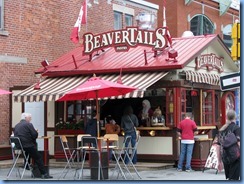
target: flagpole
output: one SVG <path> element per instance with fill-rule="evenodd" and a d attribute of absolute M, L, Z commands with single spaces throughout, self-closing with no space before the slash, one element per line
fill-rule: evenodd
<path fill-rule="evenodd" d="M 85 0 L 86 2 L 86 13 L 85 11 L 86 15 L 86 33 L 87 31 L 88 18 L 87 15 L 88 9 L 87 2 L 88 4 L 87 0 Z"/>

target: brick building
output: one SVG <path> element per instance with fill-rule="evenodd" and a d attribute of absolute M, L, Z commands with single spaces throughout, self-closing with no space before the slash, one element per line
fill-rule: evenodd
<path fill-rule="evenodd" d="M 70 34 L 79 13 L 83 0 L 75 0 L 63 1 L 55 0 L 45 1 L 21 0 L 17 1 L 11 0 L 8 1 L 0 0 L 0 15 L 0 69 L 1 75 L 0 88 L 12 91 L 15 93 L 35 83 L 39 80 L 34 74 L 34 71 L 41 66 L 40 62 L 46 59 L 51 62 L 70 50 L 78 46 L 73 44 L 70 40 Z M 134 0 L 127 1 L 117 0 L 92 0 L 88 1 L 87 16 L 87 24 L 81 27 L 80 36 L 87 32 L 97 33 L 109 31 L 114 29 L 114 16 L 119 17 L 118 28 L 121 28 L 127 25 L 132 25 L 137 26 L 138 22 L 135 17 L 141 12 L 151 14 L 156 19 L 158 6 L 154 4 L 146 2 L 138 2 Z M 1 125 L 0 132 L 0 145 L 4 145 L 8 144 L 8 140 L 14 126 L 19 121 L 21 112 L 25 109 L 24 103 L 14 103 L 11 97 L 14 95 L 2 95 L 0 98 L 1 105 L 0 110 Z M 152 26 L 156 28 L 156 20 Z M 52 127 L 48 129 L 52 130 Z M 128 21 L 126 21 L 126 16 Z"/>
<path fill-rule="evenodd" d="M 33 71 L 40 67 L 40 62 L 45 58 L 51 62 L 77 46 L 70 41 L 70 33 L 79 13 L 80 6 L 82 1 L 75 0 L 65 1 L 33 1 L 29 0 L 11 1 L 2 1 L 3 12 L 1 15 L 5 19 L 1 19 L 0 40 L 0 65 L 1 77 L 0 88 L 17 92 L 37 82 L 38 80 Z M 155 20 L 149 28 L 154 28 L 162 23 L 162 16 L 160 16 L 163 4 L 155 5 L 164 1 L 149 0 L 144 2 L 136 0 L 130 0 L 126 1 L 120 0 L 90 0 L 88 4 L 88 17 L 87 24 L 82 26 L 80 36 L 86 32 L 91 32 L 94 34 L 108 31 L 114 29 L 124 28 L 127 25 L 138 25 L 139 21 L 143 13 L 147 13 Z M 218 10 L 219 4 L 215 1 L 208 0 L 202 1 L 194 1 L 186 5 L 185 1 L 173 0 L 166 3 L 166 12 L 167 24 L 173 37 L 180 37 L 185 30 L 191 30 L 191 26 L 190 22 L 197 14 L 204 14 L 212 27 L 208 33 L 216 33 L 223 37 L 223 28 L 229 24 L 233 23 L 239 14 L 238 10 L 231 8 L 227 10 L 227 13 L 220 15 Z M 12 127 L 19 121 L 20 113 L 25 110 L 24 103 L 14 103 L 10 96 L 0 96 L 1 109 L 0 112 L 1 123 L 0 136 L 0 144 L 8 144 L 8 138 L 11 133 Z M 53 131 L 55 122 L 49 122 L 49 127 L 45 121 L 45 130 Z M 206 34 L 200 31 L 196 34 Z M 16 105 L 18 110 L 16 112 Z"/>

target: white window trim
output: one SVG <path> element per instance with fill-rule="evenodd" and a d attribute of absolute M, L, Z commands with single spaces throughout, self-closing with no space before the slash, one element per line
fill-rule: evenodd
<path fill-rule="evenodd" d="M 0 1 L 2 9 L 0 17 L 1 21 L 0 30 L 0 35 L 4 36 L 8 36 L 9 34 L 9 32 L 4 30 L 4 0 L 1 0 L 1 3 Z"/>

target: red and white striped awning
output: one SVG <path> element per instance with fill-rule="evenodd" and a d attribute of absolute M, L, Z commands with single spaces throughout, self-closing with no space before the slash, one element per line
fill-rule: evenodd
<path fill-rule="evenodd" d="M 14 96 L 14 101 L 18 102 L 51 101 L 55 101 L 65 94 L 67 92 L 88 80 L 92 76 L 74 76 L 70 77 L 45 78 L 40 84 L 40 90 L 34 90 L 35 84 L 22 91 Z M 164 77 L 168 72 L 144 72 L 146 73 L 126 74 L 122 74 L 122 81 L 124 85 L 126 85 L 138 88 L 138 90 L 136 90 L 123 96 L 111 97 L 112 98 L 132 98 L 143 97 L 146 89 Z M 103 79 L 111 81 L 116 82 L 118 78 L 118 74 L 110 74 L 106 75 L 97 76 Z"/>
<path fill-rule="evenodd" d="M 185 71 L 186 75 L 186 80 L 187 80 L 198 83 L 206 83 L 212 85 L 219 85 L 220 80 L 220 76 L 216 74 L 203 73 L 191 71 Z"/>

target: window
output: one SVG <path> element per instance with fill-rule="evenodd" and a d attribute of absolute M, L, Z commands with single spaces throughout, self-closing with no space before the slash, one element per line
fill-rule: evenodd
<path fill-rule="evenodd" d="M 232 43 L 231 32 L 232 34 L 232 24 L 230 24 L 226 25 L 223 29 L 223 40 L 226 46 L 230 49 L 231 49 Z"/>
<path fill-rule="evenodd" d="M 212 22 L 204 15 L 197 15 L 193 17 L 190 22 L 190 28 L 191 32 L 194 32 L 192 33 L 196 36 L 198 35 L 213 34 L 214 32 L 214 26 Z"/>
<path fill-rule="evenodd" d="M 176 124 L 174 123 L 175 121 L 174 117 L 175 113 L 175 105 L 173 104 L 176 104 L 174 98 L 175 100 L 175 93 L 173 88 L 167 88 L 166 91 L 166 126 L 171 127 L 172 127 Z"/>
<path fill-rule="evenodd" d="M 115 30 L 122 29 L 122 13 L 118 12 L 115 11 L 114 14 L 114 28 Z"/>
<path fill-rule="evenodd" d="M 211 125 L 215 124 L 215 111 L 214 107 L 215 101 L 215 95 L 213 90 L 205 90 L 207 91 L 203 91 L 202 100 L 203 107 L 202 108 L 202 125 Z"/>
<path fill-rule="evenodd" d="M 133 16 L 131 15 L 126 14 L 125 17 L 125 22 L 126 26 L 132 26 L 133 24 Z"/>
<path fill-rule="evenodd" d="M 0 30 L 3 30 L 4 26 L 3 21 L 4 19 L 3 14 L 4 6 L 3 8 L 4 2 L 3 1 L 5 0 L 0 0 Z"/>
<path fill-rule="evenodd" d="M 91 120 L 92 109 L 95 109 L 92 101 L 70 101 L 68 102 L 67 103 L 67 110 L 66 108 L 67 116 L 66 121 L 72 123 L 76 123 L 82 120 L 86 123 L 90 118 Z"/>

